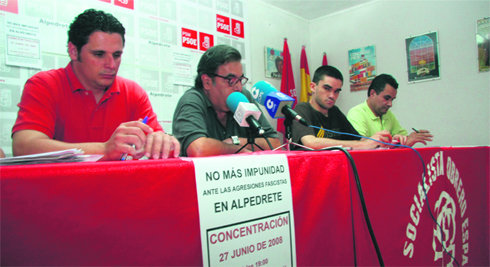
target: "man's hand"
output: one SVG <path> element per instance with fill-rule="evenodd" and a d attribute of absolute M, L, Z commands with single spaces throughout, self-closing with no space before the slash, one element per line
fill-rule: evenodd
<path fill-rule="evenodd" d="M 146 137 L 146 143 L 144 147 L 143 155 L 150 159 L 165 159 L 171 157 L 178 157 L 180 153 L 180 144 L 178 140 L 173 136 L 160 131 L 150 133 Z M 140 154 L 137 158 L 141 157 Z"/>
<path fill-rule="evenodd" d="M 387 143 L 391 143 L 392 137 L 389 131 L 384 130 L 374 134 L 374 135 L 369 138 L 377 140 Z M 368 139 L 365 139 L 361 141 L 364 144 L 359 148 L 366 149 L 371 149 L 381 147 L 386 147 L 387 145 Z"/>
<path fill-rule="evenodd" d="M 128 154 L 132 155 L 136 158 L 140 158 L 143 154 L 138 157 L 137 151 L 141 151 L 144 147 L 147 140 L 147 134 L 153 133 L 153 129 L 149 126 L 145 124 L 140 121 L 132 121 L 130 122 L 125 122 L 118 126 L 108 141 L 104 143 L 104 155 L 103 160 L 120 160 L 123 154 Z"/>
<path fill-rule="evenodd" d="M 411 146 L 412 146 L 417 143 L 422 143 L 425 145 L 426 145 L 428 141 L 432 141 L 433 135 L 427 130 L 420 130 L 417 132 L 413 132 L 408 136 L 406 145 Z"/>
<path fill-rule="evenodd" d="M 403 135 L 394 135 L 393 138 L 393 140 L 395 140 L 399 141 L 399 144 L 402 145 L 406 145 L 407 143 L 407 141 L 408 137 Z"/>

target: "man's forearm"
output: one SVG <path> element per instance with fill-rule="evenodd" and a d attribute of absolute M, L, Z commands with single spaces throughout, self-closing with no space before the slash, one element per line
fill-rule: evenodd
<path fill-rule="evenodd" d="M 104 150 L 105 148 L 104 143 L 90 142 L 92 143 L 73 143 L 63 142 L 58 140 L 54 140 L 50 138 L 46 135 L 40 132 L 33 130 L 22 130 L 14 133 L 12 146 L 13 150 L 13 155 L 17 156 L 34 154 L 62 150 L 77 148 L 83 150 L 87 154 L 104 154 Z"/>

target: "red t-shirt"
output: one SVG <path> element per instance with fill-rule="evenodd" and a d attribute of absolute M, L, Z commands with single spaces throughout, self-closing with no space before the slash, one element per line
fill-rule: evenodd
<path fill-rule="evenodd" d="M 19 109 L 18 116 L 11 133 L 26 129 L 39 131 L 56 140 L 73 143 L 82 142 L 104 142 L 108 140 L 115 130 L 121 123 L 141 119 L 148 115 L 148 124 L 156 131 L 162 131 L 147 95 L 145 91 L 135 82 L 118 76 L 110 88 L 106 91 L 98 104 L 91 91 L 85 90 L 74 73 L 70 63 L 67 67 L 38 73 L 28 80 L 25 84 L 21 100 L 18 105 Z"/>

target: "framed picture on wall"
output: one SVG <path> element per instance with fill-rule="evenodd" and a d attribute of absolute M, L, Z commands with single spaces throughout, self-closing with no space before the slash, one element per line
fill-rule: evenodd
<path fill-rule="evenodd" d="M 376 75 L 376 60 L 375 45 L 354 49 L 348 51 L 349 62 L 350 70 L 349 68 L 350 83 L 350 87 L 351 91 L 367 90 L 371 82 Z"/>
<path fill-rule="evenodd" d="M 268 47 L 265 47 L 265 77 L 279 79 L 281 79 L 282 75 L 283 61 L 283 54 L 280 50 Z"/>
<path fill-rule="evenodd" d="M 438 57 L 438 43 L 437 32 L 431 32 L 424 34 L 410 37 L 405 39 L 406 47 L 407 64 L 408 72 L 408 82 L 414 82 L 426 80 L 438 79 L 440 76 L 439 68 L 440 69 Z"/>
<path fill-rule="evenodd" d="M 490 71 L 490 17 L 477 20 L 477 32 L 476 37 L 478 52 L 478 68 L 480 72 Z"/>

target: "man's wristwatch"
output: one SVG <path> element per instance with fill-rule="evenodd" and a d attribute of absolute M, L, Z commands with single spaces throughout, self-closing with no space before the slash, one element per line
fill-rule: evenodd
<path fill-rule="evenodd" d="M 231 139 L 233 144 L 236 145 L 240 145 L 240 141 L 238 137 L 239 136 L 230 136 Z"/>

